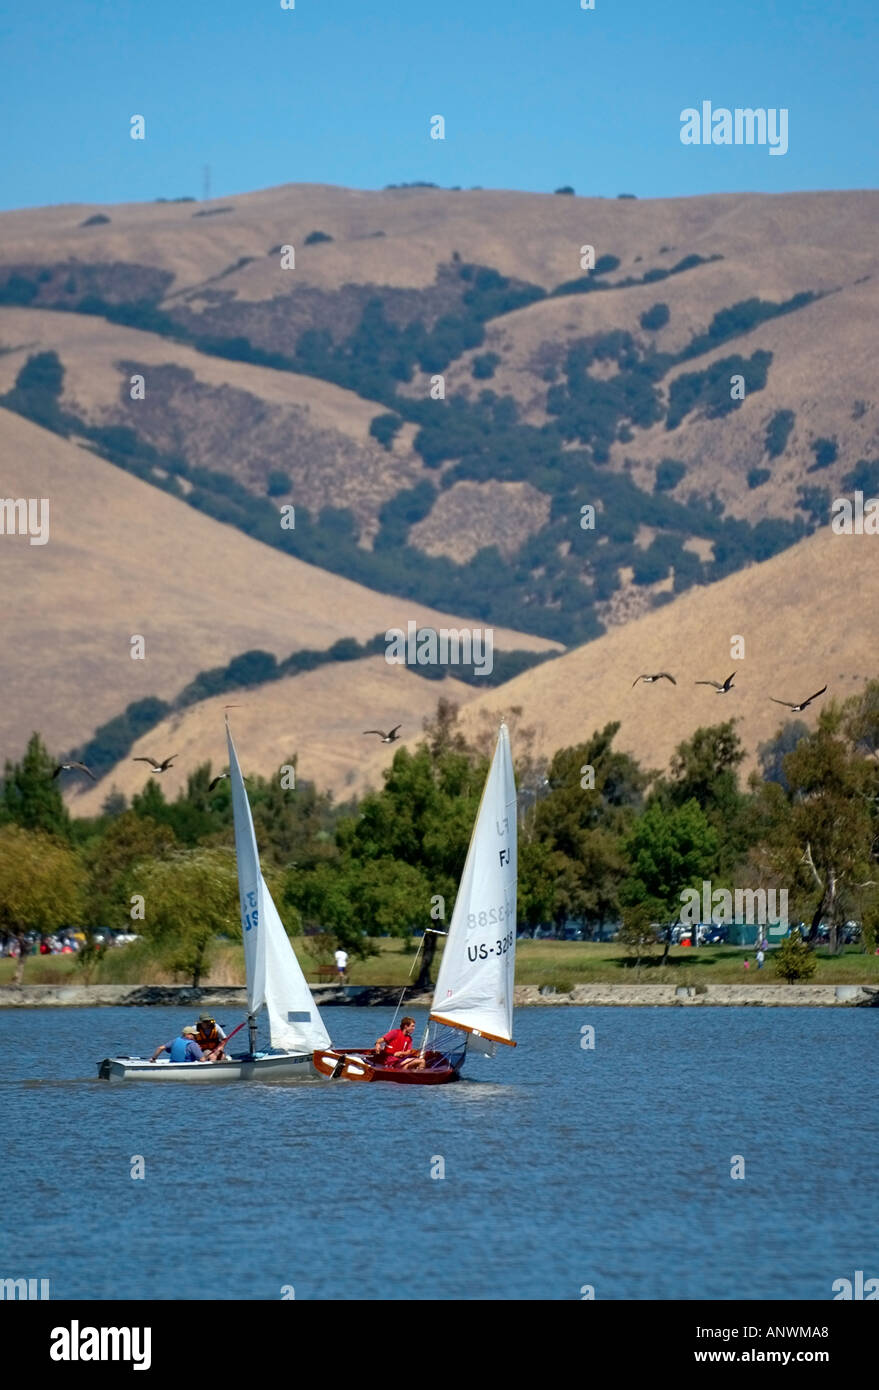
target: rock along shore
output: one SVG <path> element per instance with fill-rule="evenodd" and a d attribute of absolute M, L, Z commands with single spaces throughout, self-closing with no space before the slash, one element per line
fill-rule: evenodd
<path fill-rule="evenodd" d="M 514 994 L 516 1007 L 539 1006 L 792 1006 L 879 1007 L 879 987 L 863 985 L 802 984 L 676 986 L 672 984 L 581 984 L 564 994 L 536 986 L 517 986 Z M 207 986 L 57 985 L 0 985 L 0 1007 L 61 1007 L 194 1005 L 246 1009 L 246 991 L 241 987 Z M 432 996 L 408 987 L 315 985 L 311 987 L 317 1006 L 394 1006 L 400 1001 L 417 1006 L 429 1006 Z"/>

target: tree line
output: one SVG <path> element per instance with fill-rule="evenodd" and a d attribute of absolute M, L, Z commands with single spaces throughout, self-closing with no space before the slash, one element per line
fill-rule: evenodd
<path fill-rule="evenodd" d="M 676 920 L 685 889 L 788 889 L 791 922 L 803 920 L 805 946 L 814 946 L 825 923 L 832 953 L 842 949 L 841 927 L 852 916 L 861 922 L 863 949 L 875 949 L 879 916 L 879 681 L 870 681 L 859 695 L 823 706 L 814 729 L 790 720 L 759 751 L 759 769 L 742 785 L 743 748 L 734 719 L 698 729 L 678 746 L 665 772 L 646 769 L 615 745 L 620 724 L 611 722 L 580 744 L 560 749 L 547 761 L 535 752 L 535 737 L 516 709 L 509 715 L 519 794 L 519 925 L 580 923 L 588 937 L 608 922 L 622 923 L 621 938 L 639 952 L 657 924 Z M 135 931 L 142 941 L 127 949 L 194 983 L 205 976 L 218 939 L 241 940 L 229 780 L 211 789 L 211 764 L 196 767 L 173 802 L 154 778 L 128 802 L 113 790 L 97 817 L 73 819 L 65 808 L 51 755 L 35 732 L 20 762 L 7 761 L 0 793 L 0 934 L 25 936 L 78 925 L 86 933 L 85 964 L 95 960 L 94 932 L 105 927 Z M 405 936 L 448 925 L 497 730 L 489 720 L 465 735 L 454 704 L 442 696 L 415 749 L 398 748 L 380 789 L 341 805 L 311 783 L 252 776 L 247 787 L 266 877 L 290 933 L 318 934 L 318 947 L 339 943 L 357 957 L 370 953 L 375 935 Z M 426 935 L 419 984 L 428 984 L 435 935 Z"/>

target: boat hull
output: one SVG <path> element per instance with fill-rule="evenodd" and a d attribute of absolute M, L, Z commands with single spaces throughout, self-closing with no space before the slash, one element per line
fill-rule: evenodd
<path fill-rule="evenodd" d="M 234 1057 L 223 1063 L 176 1063 L 164 1059 L 152 1062 L 144 1058 L 124 1057 L 103 1059 L 98 1065 L 98 1077 L 115 1083 L 128 1081 L 179 1082 L 190 1084 L 219 1084 L 236 1081 L 260 1081 L 292 1078 L 306 1079 L 314 1076 L 311 1054 L 268 1054 L 252 1058 Z"/>
<path fill-rule="evenodd" d="M 384 1082 L 413 1085 L 433 1085 L 446 1084 L 459 1079 L 459 1069 L 450 1064 L 444 1054 L 428 1051 L 426 1055 L 427 1066 L 420 1070 L 388 1066 L 378 1062 L 372 1049 L 327 1049 L 316 1050 L 312 1056 L 313 1067 L 318 1074 L 329 1079 L 362 1082 Z"/>

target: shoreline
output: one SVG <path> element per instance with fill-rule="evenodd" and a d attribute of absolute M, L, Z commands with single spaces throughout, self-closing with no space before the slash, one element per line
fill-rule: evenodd
<path fill-rule="evenodd" d="M 514 1007 L 580 1006 L 675 1007 L 879 1007 L 879 987 L 870 985 L 796 984 L 677 986 L 673 984 L 580 984 L 564 995 L 550 987 L 516 986 Z M 208 986 L 108 985 L 0 985 L 0 1008 L 125 1006 L 134 1007 L 205 1005 L 246 1009 L 245 987 Z M 396 986 L 316 985 L 310 987 L 317 1007 L 386 1007 L 401 1004 L 429 1007 L 432 994 Z"/>

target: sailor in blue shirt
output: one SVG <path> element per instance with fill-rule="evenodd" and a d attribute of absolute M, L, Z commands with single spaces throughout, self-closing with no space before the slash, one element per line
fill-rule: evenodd
<path fill-rule="evenodd" d="M 169 1051 L 171 1062 L 200 1062 L 204 1060 L 202 1049 L 195 1040 L 196 1030 L 193 1026 L 187 1025 L 181 1030 L 181 1034 L 171 1042 L 159 1046 L 149 1060 L 154 1063 L 162 1051 Z"/>

